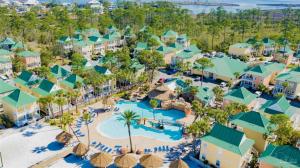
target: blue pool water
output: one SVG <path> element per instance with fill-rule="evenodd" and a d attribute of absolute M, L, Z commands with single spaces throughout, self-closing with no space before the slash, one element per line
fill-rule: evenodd
<path fill-rule="evenodd" d="M 141 136 L 155 139 L 168 142 L 180 140 L 182 137 L 181 127 L 174 125 L 165 125 L 164 130 L 159 130 L 152 128 L 147 127 L 133 123 L 131 130 L 132 136 Z M 128 132 L 127 128 L 124 124 L 124 122 L 119 120 L 120 115 L 114 115 L 100 123 L 97 128 L 100 133 L 104 136 L 115 139 L 128 138 Z M 131 110 L 137 113 L 140 117 L 147 118 L 153 118 L 153 114 L 152 110 L 153 110 L 150 106 L 148 102 L 142 101 L 144 102 L 138 102 L 120 101 L 115 105 L 120 109 L 121 113 L 127 110 Z M 165 120 L 174 122 L 179 119 L 183 118 L 185 116 L 184 112 L 177 110 L 155 110 L 155 118 L 158 120 Z"/>

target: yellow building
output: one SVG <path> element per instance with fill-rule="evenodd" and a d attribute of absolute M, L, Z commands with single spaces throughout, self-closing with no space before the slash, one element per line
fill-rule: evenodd
<path fill-rule="evenodd" d="M 245 43 L 238 43 L 234 44 L 229 47 L 229 51 L 227 52 L 231 55 L 238 56 L 248 56 L 248 57 L 252 56 L 253 50 L 253 46 L 251 44 Z"/>
<path fill-rule="evenodd" d="M 14 122 L 17 126 L 22 126 L 35 120 L 40 117 L 38 113 L 39 111 L 39 107 L 37 102 L 37 98 L 24 92 L 19 89 L 17 89 L 10 94 L 2 98 L 3 107 L 4 111 L 4 115 L 5 113 L 13 123 Z"/>
<path fill-rule="evenodd" d="M 244 133 L 234 129 L 219 124 L 215 124 L 210 133 L 201 138 L 201 146 L 200 157 L 199 159 L 203 160 L 207 160 L 209 163 L 222 168 L 238 168 L 245 167 L 252 157 L 251 152 L 254 141 L 247 138 Z"/>
<path fill-rule="evenodd" d="M 39 83 L 39 77 L 31 72 L 27 71 L 22 71 L 20 75 L 14 79 L 15 85 L 23 91 L 25 91 L 29 93 L 31 93 L 31 89 Z"/>
<path fill-rule="evenodd" d="M 254 140 L 255 141 L 254 148 L 259 152 L 263 152 L 268 144 L 264 137 L 264 134 L 268 132 L 269 120 L 264 116 L 261 113 L 253 111 L 249 111 L 251 112 L 242 112 L 238 114 L 231 117 L 230 122 L 234 127 L 237 127 L 237 129 L 245 133 L 247 137 Z"/>

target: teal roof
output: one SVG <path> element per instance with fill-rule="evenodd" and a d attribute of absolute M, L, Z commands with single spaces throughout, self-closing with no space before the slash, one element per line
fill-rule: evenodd
<path fill-rule="evenodd" d="M 14 45 L 16 42 L 11 38 L 7 37 L 2 41 L 1 40 L 0 45 Z"/>
<path fill-rule="evenodd" d="M 139 50 L 144 50 L 148 49 L 148 44 L 144 42 L 138 42 L 135 48 L 135 50 L 141 51 Z"/>
<path fill-rule="evenodd" d="M 217 57 L 211 58 L 211 62 L 215 65 L 212 67 L 206 68 L 205 71 L 208 72 L 216 74 L 220 76 L 224 76 L 229 78 L 234 79 L 236 78 L 234 74 L 237 72 L 241 75 L 247 70 L 248 66 L 245 62 L 239 61 L 241 60 L 231 58 L 227 56 L 223 56 L 221 57 Z M 194 66 L 195 69 L 200 69 L 201 67 L 199 64 L 195 63 Z"/>
<path fill-rule="evenodd" d="M 260 110 L 266 113 L 271 114 L 285 114 L 289 116 L 292 116 L 294 108 L 291 106 L 287 99 L 283 96 L 281 98 L 267 101 L 266 103 L 261 106 Z"/>
<path fill-rule="evenodd" d="M 177 43 L 171 43 L 171 45 L 170 43 L 168 47 L 173 48 L 175 50 L 179 50 L 183 49 L 183 46 L 181 44 Z"/>
<path fill-rule="evenodd" d="M 241 48 L 252 48 L 252 45 L 248 43 L 235 43 L 237 44 L 234 44 L 230 47 Z"/>
<path fill-rule="evenodd" d="M 256 95 L 252 93 L 245 88 L 244 87 L 240 87 L 240 88 L 233 90 L 228 93 L 224 96 L 224 99 L 226 99 L 231 101 L 240 103 L 246 105 L 250 104 L 250 103 L 256 99 Z"/>
<path fill-rule="evenodd" d="M 247 39 L 246 43 L 253 45 L 257 43 L 258 42 L 256 38 L 254 37 L 249 37 L 251 38 Z"/>
<path fill-rule="evenodd" d="M 169 47 L 162 45 L 160 46 L 155 50 L 162 54 L 165 54 L 175 51 L 174 48 Z"/>
<path fill-rule="evenodd" d="M 41 55 L 37 52 L 30 51 L 26 50 L 27 51 L 22 51 L 17 53 L 18 56 L 25 57 L 37 57 Z"/>
<path fill-rule="evenodd" d="M 246 138 L 245 134 L 244 133 L 234 129 L 219 124 L 215 124 L 211 131 L 208 134 L 201 138 L 200 137 L 201 141 L 208 142 L 213 144 L 228 151 L 235 153 L 241 156 L 242 156 L 251 149 L 254 143 L 254 141 Z"/>
<path fill-rule="evenodd" d="M 266 117 L 261 114 L 261 113 L 253 111 L 249 111 L 251 112 L 241 112 L 231 117 L 230 122 L 240 127 L 247 128 L 256 132 L 265 133 L 268 131 L 269 121 Z"/>
<path fill-rule="evenodd" d="M 14 44 L 11 48 L 12 50 L 21 49 L 25 49 L 25 46 L 22 42 L 18 42 Z"/>
<path fill-rule="evenodd" d="M 250 74 L 257 76 L 266 77 L 270 75 L 274 72 L 276 72 L 284 70 L 285 66 L 285 65 L 281 63 L 276 63 L 274 62 L 270 63 L 260 64 L 250 69 L 250 70 L 245 73 Z"/>
<path fill-rule="evenodd" d="M 167 30 L 169 31 L 164 32 L 162 36 L 165 38 L 177 38 L 178 34 L 178 33 L 172 30 Z"/>
<path fill-rule="evenodd" d="M 4 82 L 4 81 L 0 79 L 0 94 L 3 94 L 14 90 L 17 89 L 15 86 L 9 84 Z"/>
<path fill-rule="evenodd" d="M 4 49 L 0 49 L 0 57 L 3 56 L 11 55 L 13 53 L 9 51 Z"/>
<path fill-rule="evenodd" d="M 291 50 L 292 49 L 288 46 L 284 47 L 282 47 L 276 52 L 283 54 L 283 53 L 286 54 L 294 54 L 294 52 L 295 51 Z"/>
<path fill-rule="evenodd" d="M 0 56 L 0 63 L 11 63 L 12 62 L 10 58 L 11 57 L 5 56 Z"/>
<path fill-rule="evenodd" d="M 37 88 L 31 89 L 35 92 L 42 96 L 49 96 L 47 95 L 51 94 L 52 91 L 55 86 L 56 85 L 52 82 L 48 80 L 44 79 Z"/>
<path fill-rule="evenodd" d="M 7 96 L 3 97 L 3 99 L 2 100 L 7 103 L 16 108 L 24 107 L 25 106 L 33 103 L 37 101 L 37 98 L 24 92 L 19 89 L 17 89 L 12 92 L 12 93 Z"/>
<path fill-rule="evenodd" d="M 155 39 L 159 44 L 160 45 L 164 45 L 164 44 L 161 40 L 157 35 L 151 35 L 151 38 Z"/>
<path fill-rule="evenodd" d="M 289 145 L 275 146 L 271 144 L 269 144 L 264 152 L 260 155 L 259 160 L 261 162 L 266 163 L 275 167 L 298 168 L 300 167 L 300 150 L 294 147 Z"/>
<path fill-rule="evenodd" d="M 77 82 L 82 83 L 83 83 L 83 78 L 82 78 L 79 76 L 75 74 L 71 74 L 73 75 L 68 76 L 65 80 L 61 81 L 62 84 L 72 89 L 76 89 L 75 88 Z"/>
<path fill-rule="evenodd" d="M 69 43 L 73 40 L 68 36 L 63 36 L 59 38 L 58 42 L 63 44 L 68 43 Z"/>
<path fill-rule="evenodd" d="M 121 36 L 121 34 L 119 32 L 115 31 L 111 33 L 109 33 L 104 35 L 103 38 L 105 41 L 112 41 L 120 38 Z"/>
<path fill-rule="evenodd" d="M 62 67 L 58 65 L 54 65 L 50 70 L 53 75 L 57 78 L 62 78 L 67 77 L 70 73 L 69 71 Z"/>
<path fill-rule="evenodd" d="M 300 83 L 300 68 L 298 67 L 296 68 L 291 70 L 287 72 L 279 74 L 276 79 L 282 81 L 287 81 L 291 82 Z"/>
<path fill-rule="evenodd" d="M 28 71 L 22 71 L 20 75 L 16 78 L 15 77 L 14 82 L 18 83 L 24 86 L 31 86 L 36 84 L 40 81 L 39 80 L 34 78 L 34 74 Z"/>
<path fill-rule="evenodd" d="M 206 87 L 197 86 L 197 89 L 198 91 L 195 96 L 196 97 L 203 102 L 208 103 L 212 100 L 214 96 L 214 92 L 210 88 Z"/>
<path fill-rule="evenodd" d="M 178 36 L 177 39 L 178 40 L 183 41 L 187 41 L 188 39 L 187 35 L 186 34 L 182 34 Z"/>
<path fill-rule="evenodd" d="M 90 29 L 85 29 L 82 31 L 82 35 L 83 34 L 89 37 L 92 36 L 100 37 L 101 35 L 98 30 L 99 29 L 93 28 L 88 28 Z"/>
<path fill-rule="evenodd" d="M 90 36 L 89 39 L 89 41 L 94 43 L 97 44 L 102 44 L 103 40 L 101 37 L 94 36 Z"/>
<path fill-rule="evenodd" d="M 99 63 L 101 66 L 107 64 L 117 64 L 118 60 L 117 61 L 117 57 L 111 56 L 103 56 L 105 57 L 101 57 L 99 60 Z"/>
<path fill-rule="evenodd" d="M 190 46 L 179 53 L 175 55 L 177 56 L 175 57 L 179 57 L 183 59 L 187 59 L 191 58 L 196 55 L 201 53 L 201 51 L 196 45 L 192 45 Z"/>
<path fill-rule="evenodd" d="M 73 44 L 79 46 L 83 47 L 88 46 L 93 44 L 93 42 L 89 40 L 81 40 L 76 42 Z"/>
<path fill-rule="evenodd" d="M 141 70 L 141 69 L 145 68 L 145 65 L 141 64 L 138 60 L 139 59 L 134 59 L 136 58 L 132 59 L 131 58 L 131 63 L 130 68 L 134 70 L 135 71 Z"/>
<path fill-rule="evenodd" d="M 107 75 L 111 74 L 111 71 L 107 68 L 97 65 L 94 67 L 94 68 L 96 72 L 101 73 L 99 74 Z"/>
<path fill-rule="evenodd" d="M 262 41 L 263 45 L 265 46 L 272 47 L 270 46 L 275 46 L 276 42 L 275 44 L 275 41 L 269 38 L 263 38 Z"/>

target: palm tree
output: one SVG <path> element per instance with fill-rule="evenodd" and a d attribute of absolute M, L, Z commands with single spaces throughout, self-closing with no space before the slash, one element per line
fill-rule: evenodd
<path fill-rule="evenodd" d="M 210 129 L 210 125 L 208 119 L 202 119 L 194 123 L 187 127 L 187 131 L 192 135 L 193 139 L 193 150 L 195 157 L 196 155 L 196 145 L 195 143 L 197 138 L 199 138 L 205 135 Z M 200 150 L 201 152 L 201 149 Z"/>
<path fill-rule="evenodd" d="M 47 108 L 48 113 L 51 113 L 51 117 L 54 117 L 53 109 L 52 105 L 53 101 L 53 99 L 52 95 L 50 95 L 43 97 L 39 98 L 38 102 L 39 102 L 41 107 L 43 108 Z"/>
<path fill-rule="evenodd" d="M 77 135 L 72 127 L 73 126 L 71 126 L 74 121 L 74 117 L 69 113 L 64 113 L 61 118 L 61 125 L 64 130 L 66 126 L 70 127 L 68 128 L 71 129 L 72 132 L 78 141 L 80 141 Z"/>
<path fill-rule="evenodd" d="M 88 126 L 90 122 L 91 118 L 91 117 L 90 113 L 86 112 L 83 114 L 83 119 L 85 122 L 85 124 L 87 129 L 88 137 L 88 150 L 90 147 L 90 135 L 89 126 Z"/>
<path fill-rule="evenodd" d="M 153 111 L 153 118 L 155 121 L 155 108 L 159 107 L 158 106 L 158 101 L 154 99 L 151 99 L 149 102 L 152 108 L 153 108 L 152 113 Z"/>
<path fill-rule="evenodd" d="M 236 79 L 239 79 L 240 75 L 240 73 L 238 72 L 234 72 L 234 75 Z"/>
<path fill-rule="evenodd" d="M 214 65 L 211 61 L 210 59 L 204 57 L 202 58 L 201 58 L 195 61 L 197 62 L 197 63 L 201 65 L 201 68 L 200 66 L 202 73 L 201 85 L 202 87 L 204 76 L 204 71 L 206 68 L 213 67 Z"/>
<path fill-rule="evenodd" d="M 128 110 L 130 111 L 124 111 L 126 112 L 122 113 L 119 119 L 125 121 L 125 125 L 127 126 L 128 130 L 129 139 L 130 143 L 130 152 L 133 153 L 132 142 L 131 134 L 131 130 L 130 127 L 133 121 L 138 119 L 139 118 L 139 114 L 138 116 L 135 112 Z"/>
<path fill-rule="evenodd" d="M 200 117 L 200 118 L 204 115 L 205 111 L 203 108 L 203 104 L 199 101 L 197 100 L 193 100 L 192 105 L 192 110 L 194 111 L 195 117 L 193 123 Z"/>
<path fill-rule="evenodd" d="M 61 117 L 62 117 L 63 113 L 63 107 L 67 102 L 65 97 L 64 96 L 64 92 L 62 91 L 58 91 L 55 97 L 54 103 L 58 105 Z"/>
<path fill-rule="evenodd" d="M 72 101 L 73 99 L 75 101 L 75 105 L 76 113 L 78 113 L 78 98 L 81 97 L 81 92 L 78 90 L 73 90 L 75 91 L 71 92 L 70 96 Z"/>
<path fill-rule="evenodd" d="M 289 87 L 289 83 L 286 81 L 281 84 L 283 88 L 283 92 L 285 95 L 288 87 Z"/>
<path fill-rule="evenodd" d="M 215 97 L 216 101 L 221 102 L 223 101 L 224 94 L 224 90 L 219 86 L 217 86 L 213 88 L 213 90 Z"/>

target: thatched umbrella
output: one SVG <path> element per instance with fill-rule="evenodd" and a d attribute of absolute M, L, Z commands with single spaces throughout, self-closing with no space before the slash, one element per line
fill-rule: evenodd
<path fill-rule="evenodd" d="M 88 151 L 88 147 L 84 144 L 82 143 L 80 143 L 76 145 L 73 149 L 73 153 L 78 156 L 80 156 L 80 157 L 85 155 Z"/>
<path fill-rule="evenodd" d="M 140 159 L 140 163 L 143 167 L 148 168 L 155 168 L 162 167 L 163 163 L 163 160 L 159 157 L 155 155 L 151 154 L 147 154 L 143 156 Z"/>
<path fill-rule="evenodd" d="M 176 160 L 172 161 L 170 165 L 169 164 L 169 168 L 189 168 L 189 166 L 181 159 Z"/>
<path fill-rule="evenodd" d="M 137 159 L 132 155 L 128 154 L 123 154 L 125 155 L 121 155 L 115 158 L 114 162 L 117 167 L 122 168 L 130 168 L 134 167 L 137 163 Z"/>
<path fill-rule="evenodd" d="M 95 167 L 107 167 L 112 163 L 112 159 L 113 160 L 111 155 L 107 153 L 103 152 L 99 153 L 97 153 L 92 156 L 90 160 L 91 164 Z"/>
<path fill-rule="evenodd" d="M 56 140 L 60 143 L 65 144 L 69 142 L 73 136 L 71 134 L 64 131 L 62 132 L 56 136 Z"/>

